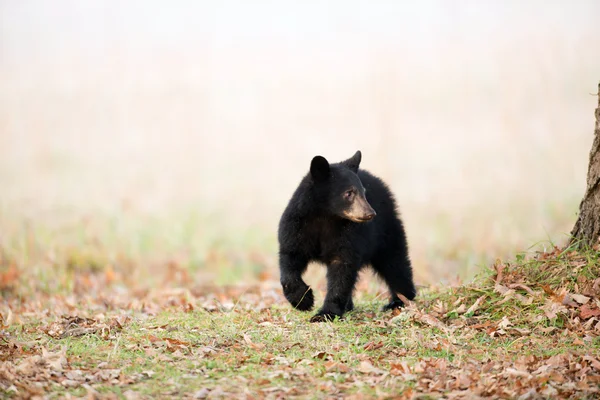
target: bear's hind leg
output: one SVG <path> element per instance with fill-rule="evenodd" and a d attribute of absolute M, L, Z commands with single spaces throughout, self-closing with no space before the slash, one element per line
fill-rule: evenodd
<path fill-rule="evenodd" d="M 414 285 L 412 274 L 412 267 L 406 253 L 395 251 L 373 261 L 372 266 L 376 273 L 384 280 L 388 287 L 390 292 L 390 303 L 385 306 L 383 310 L 388 310 L 405 306 L 404 303 L 397 295 L 398 292 L 409 300 L 413 300 L 416 295 L 416 289 Z"/>
<path fill-rule="evenodd" d="M 404 307 L 405 305 L 403 301 L 399 298 L 395 292 L 391 292 L 390 295 L 390 302 L 386 305 L 383 308 L 384 311 L 387 311 L 395 309 Z"/>

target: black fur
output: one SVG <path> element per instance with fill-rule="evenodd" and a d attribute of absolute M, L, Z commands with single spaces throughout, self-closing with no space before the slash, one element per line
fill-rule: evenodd
<path fill-rule="evenodd" d="M 288 204 L 280 220 L 278 235 L 280 249 L 279 254 L 281 282 L 285 296 L 294 307 L 303 311 L 311 310 L 314 304 L 313 291 L 301 278 L 309 262 L 315 261 L 327 264 L 327 294 L 322 308 L 310 321 L 315 322 L 331 320 L 353 309 L 352 295 L 360 270 L 369 264 L 390 288 L 390 303 L 383 308 L 393 309 L 404 305 L 396 293 L 400 293 L 410 300 L 416 296 L 404 227 L 398 215 L 393 195 L 383 181 L 364 170 L 359 170 L 362 153 L 358 152 L 346 161 L 330 165 L 324 157 L 317 156 L 312 160 L 310 171 L 302 180 Z"/>

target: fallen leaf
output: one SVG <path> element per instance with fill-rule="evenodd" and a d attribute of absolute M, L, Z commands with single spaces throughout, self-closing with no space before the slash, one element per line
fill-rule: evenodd
<path fill-rule="evenodd" d="M 350 369 L 347 365 L 333 361 L 329 361 L 325 363 L 325 367 L 328 372 L 335 371 L 346 373 L 350 371 Z"/>
<path fill-rule="evenodd" d="M 435 327 L 441 330 L 446 331 L 448 330 L 448 326 L 445 325 L 439 320 L 433 316 L 422 312 L 417 310 L 416 310 L 414 315 L 417 320 L 428 325 Z"/>
<path fill-rule="evenodd" d="M 203 388 L 194 393 L 193 398 L 196 399 L 203 399 L 207 398 L 210 393 L 210 389 L 206 388 Z"/>
<path fill-rule="evenodd" d="M 7 270 L 3 272 L 0 272 L 0 289 L 4 288 L 8 288 L 16 284 L 18 280 L 20 273 L 15 264 L 11 264 Z"/>
<path fill-rule="evenodd" d="M 116 275 L 113 266 L 110 264 L 105 267 L 105 279 L 107 284 L 109 285 L 113 283 L 116 279 Z"/>
<path fill-rule="evenodd" d="M 370 351 L 371 350 L 375 350 L 380 348 L 384 345 L 382 341 L 376 343 L 371 341 L 372 342 L 369 342 L 363 346 L 364 350 Z"/>
<path fill-rule="evenodd" d="M 583 295 L 577 294 L 571 294 L 571 298 L 580 304 L 585 304 L 591 299 L 588 297 Z"/>
<path fill-rule="evenodd" d="M 557 315 L 561 313 L 566 314 L 568 311 L 565 306 L 561 303 L 555 302 L 557 301 L 548 300 L 542 308 L 547 318 L 551 320 L 556 319 Z"/>
<path fill-rule="evenodd" d="M 152 335 L 147 335 L 146 338 L 152 343 L 158 342 L 163 340 L 162 339 L 156 336 Z"/>
<path fill-rule="evenodd" d="M 190 346 L 190 343 L 176 339 L 168 338 L 164 338 L 164 340 L 173 345 L 182 346 Z"/>
<path fill-rule="evenodd" d="M 512 289 L 520 289 L 524 290 L 530 294 L 530 295 L 534 295 L 535 293 L 531 288 L 523 284 L 518 284 L 518 283 L 516 284 L 511 284 L 508 286 Z"/>
<path fill-rule="evenodd" d="M 501 282 L 503 278 L 503 272 L 506 267 L 507 266 L 500 261 L 501 260 L 496 260 L 496 262 L 494 264 L 494 268 L 496 271 L 496 277 L 495 281 L 497 284 L 501 283 Z"/>
<path fill-rule="evenodd" d="M 359 366 L 356 370 L 359 372 L 366 374 L 384 374 L 382 373 L 386 372 L 373 366 L 371 362 L 365 360 L 361 362 Z"/>
<path fill-rule="evenodd" d="M 502 295 L 503 295 L 509 291 L 510 289 L 507 287 L 503 285 L 497 283 L 494 288 L 495 291 Z"/>
<path fill-rule="evenodd" d="M 498 326 L 503 329 L 506 329 L 512 325 L 512 324 L 507 317 L 508 316 L 504 316 L 500 322 L 499 322 Z"/>
<path fill-rule="evenodd" d="M 474 314 L 479 308 L 481 304 L 486 297 L 486 295 L 483 295 L 479 297 L 475 302 L 466 312 L 466 314 Z"/>
<path fill-rule="evenodd" d="M 600 316 L 600 309 L 596 308 L 591 308 L 593 307 L 587 304 L 582 306 L 579 309 L 579 314 L 582 319 L 588 319 L 594 317 Z"/>
<path fill-rule="evenodd" d="M 77 381 L 69 379 L 66 379 L 61 382 L 61 383 L 64 387 L 73 388 L 77 387 L 81 385 L 81 383 Z"/>
<path fill-rule="evenodd" d="M 142 397 L 139 393 L 134 391 L 130 389 L 130 390 L 125 391 L 123 394 L 126 400 L 136 400 L 142 398 Z"/>
<path fill-rule="evenodd" d="M 318 351 L 312 355 L 312 358 L 321 359 L 325 359 L 329 357 L 330 355 L 327 353 L 322 351 Z"/>
<path fill-rule="evenodd" d="M 509 375 L 514 377 L 529 378 L 532 376 L 528 373 L 524 371 L 518 370 L 514 368 L 506 368 L 505 372 Z"/>
<path fill-rule="evenodd" d="M 589 355 L 585 355 L 584 357 L 583 355 L 583 360 L 585 360 L 589 362 L 591 366 L 595 368 L 596 370 L 600 371 L 600 361 L 597 359 Z"/>
<path fill-rule="evenodd" d="M 263 350 L 266 346 L 265 344 L 259 343 L 253 343 L 249 335 L 245 334 L 243 334 L 244 341 L 253 349 L 258 350 Z"/>
<path fill-rule="evenodd" d="M 549 295 L 550 296 L 555 296 L 556 294 L 551 288 L 549 285 L 541 285 L 541 286 L 545 293 Z"/>
<path fill-rule="evenodd" d="M 56 352 L 49 352 L 46 348 L 42 347 L 42 358 L 53 370 L 58 371 L 62 371 L 67 365 L 66 351 L 67 347 L 63 345 L 60 350 Z"/>

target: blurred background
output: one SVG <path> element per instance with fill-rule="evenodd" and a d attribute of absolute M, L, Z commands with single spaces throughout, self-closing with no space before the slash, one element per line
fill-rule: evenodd
<path fill-rule="evenodd" d="M 0 259 L 3 272 L 37 277 L 26 284 L 50 288 L 70 284 L 76 271 L 108 271 L 106 276 L 154 283 L 158 279 L 223 283 L 277 276 L 277 220 L 315 154 L 337 162 L 362 149 L 362 167 L 385 179 L 395 192 L 405 222 L 418 283 L 446 282 L 471 276 L 498 257 L 510 257 L 533 246 L 563 245 L 572 227 L 585 186 L 588 155 L 593 137 L 595 95 L 600 77 L 600 2 L 596 1 L 398 1 L 176 1 L 19 1 L 0 1 Z"/>

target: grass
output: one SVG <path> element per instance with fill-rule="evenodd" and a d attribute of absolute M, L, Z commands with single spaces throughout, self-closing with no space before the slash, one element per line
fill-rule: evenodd
<path fill-rule="evenodd" d="M 319 324 L 308 324 L 309 315 L 291 309 L 283 298 L 277 283 L 268 278 L 256 284 L 218 286 L 204 285 L 137 292 L 108 286 L 97 292 L 53 294 L 5 298 L 13 316 L 4 315 L 0 393 L 7 397 L 45 394 L 52 398 L 89 395 L 135 398 L 177 397 L 184 398 L 275 398 L 280 397 L 327 398 L 331 397 L 430 398 L 455 395 L 514 396 L 533 391 L 544 397 L 571 396 L 588 399 L 598 394 L 595 384 L 600 379 L 599 302 L 600 252 L 573 248 L 532 255 L 521 255 L 511 263 L 497 262 L 470 284 L 453 287 L 423 287 L 417 301 L 405 309 L 384 313 L 381 292 L 360 282 L 356 309 L 341 320 Z M 100 282 L 104 277 L 99 271 L 92 271 Z M 57 364 L 62 354 L 66 361 Z"/>

